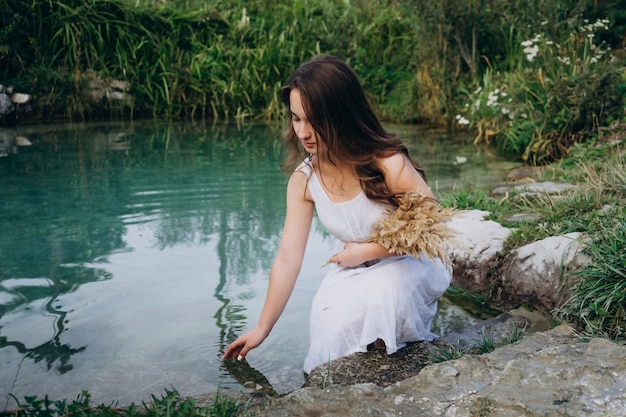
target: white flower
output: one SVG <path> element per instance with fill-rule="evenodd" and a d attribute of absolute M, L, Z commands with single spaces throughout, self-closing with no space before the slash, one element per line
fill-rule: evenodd
<path fill-rule="evenodd" d="M 461 125 L 467 125 L 471 122 L 470 121 L 461 115 L 456 115 L 456 119 L 458 124 Z"/>
<path fill-rule="evenodd" d="M 609 28 L 609 23 L 610 23 L 608 19 L 599 19 L 591 26 L 598 28 L 605 29 L 603 30 L 608 30 Z"/>
<path fill-rule="evenodd" d="M 533 62 L 534 59 L 538 53 L 539 49 L 538 45 L 534 45 L 524 48 L 523 52 L 526 54 L 526 58 L 529 62 Z"/>

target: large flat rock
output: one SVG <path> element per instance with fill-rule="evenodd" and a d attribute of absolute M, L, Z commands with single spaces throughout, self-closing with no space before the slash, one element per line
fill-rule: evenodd
<path fill-rule="evenodd" d="M 345 386 L 332 385 L 324 388 L 304 388 L 275 400 L 263 410 L 256 410 L 258 416 L 274 417 L 299 416 L 424 416 L 469 417 L 480 416 L 499 417 L 572 416 L 626 416 L 626 347 L 603 339 L 582 337 L 566 324 L 548 331 L 531 334 L 519 342 L 502 347 L 483 355 L 466 355 L 456 360 L 426 366 L 419 374 L 385 388 L 370 383 Z"/>

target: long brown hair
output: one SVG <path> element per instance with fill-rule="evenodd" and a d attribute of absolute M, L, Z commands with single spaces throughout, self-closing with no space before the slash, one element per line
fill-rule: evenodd
<path fill-rule="evenodd" d="M 419 164 L 411 159 L 407 148 L 399 137 L 385 130 L 380 123 L 369 103 L 356 73 L 346 62 L 332 55 L 318 55 L 300 66 L 281 89 L 281 100 L 288 109 L 291 89 L 299 90 L 304 110 L 309 121 L 328 151 L 328 160 L 332 163 L 340 161 L 353 167 L 368 198 L 390 203 L 397 207 L 397 201 L 386 186 L 383 175 L 376 163 L 376 158 L 386 157 L 399 152 L 407 156 L 421 176 L 426 179 L 424 171 Z M 284 136 L 289 154 L 282 167 L 290 173 L 306 156 L 290 121 Z"/>

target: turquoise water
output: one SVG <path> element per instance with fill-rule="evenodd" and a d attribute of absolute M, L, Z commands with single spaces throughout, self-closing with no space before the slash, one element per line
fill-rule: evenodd
<path fill-rule="evenodd" d="M 89 390 L 95 403 L 135 404 L 173 388 L 185 395 L 244 389 L 224 365 L 221 355 L 230 340 L 255 323 L 263 303 L 269 270 L 279 242 L 284 212 L 285 175 L 279 169 L 281 158 L 280 129 L 263 126 L 238 126 L 126 122 L 0 128 L 0 141 L 7 155 L 0 159 L 0 410 L 16 406 L 9 394 L 21 399 L 27 395 L 74 399 L 83 390 Z M 308 311 L 311 298 L 324 272 L 320 267 L 331 254 L 331 241 L 315 221 L 300 278 L 284 314 L 265 343 L 248 356 L 249 365 L 263 375 L 278 393 L 298 388 L 303 382 L 301 367 L 308 343 Z M 512 164 L 441 132 L 408 126 L 389 126 L 402 133 L 414 154 L 425 167 L 432 187 L 439 195 L 461 185 L 487 189 L 502 179 Z M 443 302 L 434 329 L 442 335 L 478 321 L 456 306 Z"/>

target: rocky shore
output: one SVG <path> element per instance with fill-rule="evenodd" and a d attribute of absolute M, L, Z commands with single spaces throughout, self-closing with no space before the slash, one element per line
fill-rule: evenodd
<path fill-rule="evenodd" d="M 589 339 L 582 337 L 566 324 L 550 330 L 532 334 L 517 343 L 506 345 L 484 355 L 466 355 L 456 360 L 428 365 L 415 375 L 385 387 L 372 383 L 362 383 L 350 385 L 330 385 L 324 388 L 314 387 L 300 389 L 254 410 L 257 416 L 275 417 L 300 416 L 424 416 L 470 417 L 481 416 L 513 416 L 517 417 L 546 416 L 626 416 L 626 347 L 599 338 Z"/>
<path fill-rule="evenodd" d="M 487 294 L 502 305 L 530 307 L 512 309 L 492 319 L 429 343 L 413 343 L 392 355 L 376 350 L 338 359 L 314 369 L 302 388 L 283 396 L 275 397 L 263 382 L 248 381 L 253 393 L 241 394 L 251 399 L 250 415 L 271 417 L 294 416 L 444 416 L 449 417 L 626 416 L 626 347 L 604 339 L 586 337 L 567 324 L 552 327 L 549 311 L 568 297 L 569 282 L 562 279 L 589 261 L 583 250 L 587 237 L 577 233 L 551 237 L 513 250 L 504 260 L 498 257 L 511 230 L 486 218 L 487 212 L 474 210 L 460 212 L 451 223 L 458 233 L 461 250 L 455 250 L 453 257 L 455 266 L 453 284 L 478 294 Z M 510 191 L 558 195 L 572 189 L 574 185 L 512 181 L 493 192 L 506 193 Z M 470 352 L 452 360 L 433 364 L 432 353 L 444 349 Z M 487 339 L 497 347 L 489 353 L 477 354 L 469 349 Z M 499 343 L 513 333 L 524 336 L 512 343 Z M 200 403 L 211 400 L 212 396 L 198 398 Z"/>

